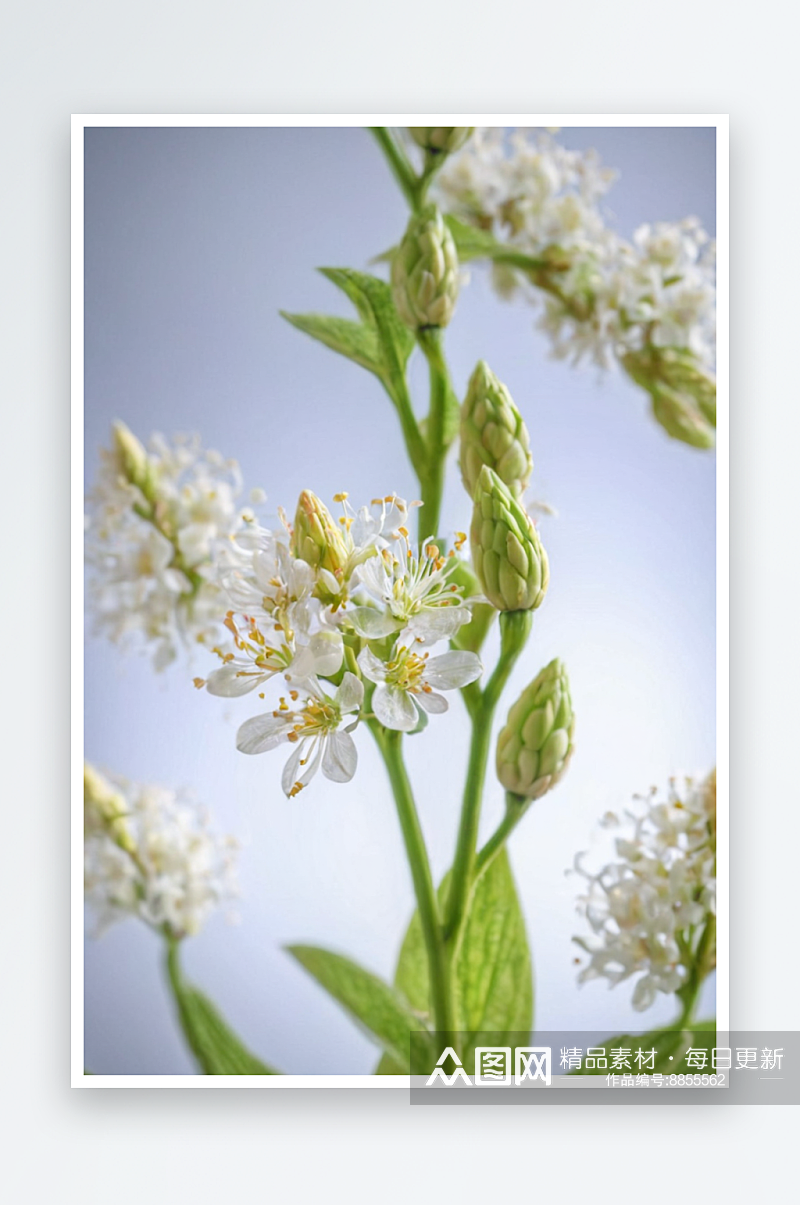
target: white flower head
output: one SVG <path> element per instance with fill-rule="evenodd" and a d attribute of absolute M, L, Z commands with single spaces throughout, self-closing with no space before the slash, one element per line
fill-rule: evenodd
<path fill-rule="evenodd" d="M 448 702 L 440 692 L 460 688 L 476 680 L 482 672 L 481 661 L 475 653 L 464 651 L 452 651 L 433 657 L 426 651 L 420 653 L 397 642 L 389 662 L 383 662 L 367 647 L 359 654 L 358 663 L 363 675 L 376 685 L 372 699 L 372 707 L 376 717 L 387 728 L 408 732 L 418 726 L 420 713 L 439 714 L 448 709 Z"/>
<path fill-rule="evenodd" d="M 454 556 L 444 556 L 432 538 L 424 541 L 419 555 L 412 547 L 407 529 L 402 525 L 397 531 L 392 545 L 364 564 L 359 571 L 359 582 L 368 599 L 377 605 L 355 607 L 347 612 L 346 618 L 364 639 L 379 639 L 397 632 L 403 644 L 432 644 L 452 637 L 461 625 L 469 621 L 471 613 L 458 586 L 450 576 L 456 563 Z"/>
<path fill-rule="evenodd" d="M 108 808 L 100 809 L 87 795 L 85 837 L 85 898 L 97 915 L 99 930 L 131 914 L 177 938 L 198 932 L 214 909 L 237 894 L 235 863 L 236 841 L 231 837 L 218 837 L 209 830 L 207 814 L 187 797 L 160 786 L 135 784 L 120 778 L 105 779 L 92 770 L 91 782 L 99 783 L 107 796 L 111 791 L 118 806 L 113 815 Z"/>
<path fill-rule="evenodd" d="M 357 764 L 357 751 L 349 730 L 357 724 L 357 719 L 342 728 L 345 718 L 360 711 L 364 692 L 362 683 L 353 673 L 345 672 L 340 686 L 329 696 L 317 681 L 310 679 L 304 684 L 309 695 L 300 707 L 296 706 L 297 692 L 290 693 L 290 700 L 282 699 L 277 710 L 250 718 L 239 728 L 236 739 L 237 747 L 242 753 L 255 754 L 266 752 L 287 742 L 295 746 L 282 774 L 282 787 L 287 797 L 294 797 L 306 786 L 320 768 L 325 776 L 335 782 L 348 782 L 354 775 Z"/>
<path fill-rule="evenodd" d="M 269 640 L 253 619 L 248 619 L 249 626 L 242 631 L 237 627 L 233 616 L 230 612 L 225 622 L 233 637 L 236 653 L 214 650 L 223 664 L 211 673 L 207 679 L 195 678 L 197 688 L 205 686 L 210 694 L 222 697 L 238 697 L 251 692 L 280 673 L 296 688 L 308 680 L 335 675 L 342 666 L 344 648 L 341 633 L 335 630 L 324 630 L 317 632 L 301 642 L 296 642 L 292 630 L 280 629 L 276 638 Z"/>
<path fill-rule="evenodd" d="M 581 853 L 575 857 L 575 868 L 588 882 L 587 892 L 579 898 L 579 911 L 588 922 L 593 935 L 573 939 L 590 955 L 588 964 L 579 975 L 579 983 L 604 976 L 611 986 L 638 974 L 632 1006 L 640 1012 L 651 1006 L 659 992 L 670 994 L 679 990 L 686 982 L 693 965 L 701 954 L 699 944 L 705 932 L 713 934 L 716 862 L 716 781 L 714 775 L 698 785 L 687 779 L 682 789 L 671 781 L 665 803 L 656 801 L 655 790 L 645 802 L 645 810 L 627 814 L 634 827 L 629 836 L 616 839 L 617 859 L 594 874 L 584 869 Z M 702 952 L 704 974 L 715 966 L 715 947 L 712 940 Z"/>
<path fill-rule="evenodd" d="M 88 500 L 86 527 L 86 558 L 89 569 L 88 594 L 97 630 L 117 643 L 144 642 L 158 670 L 174 660 L 182 646 L 217 641 L 228 604 L 217 580 L 220 547 L 253 518 L 251 510 L 237 505 L 242 486 L 237 464 L 201 447 L 197 439 L 177 438 L 171 444 L 156 434 L 147 451 L 122 424 L 116 424 L 112 449 L 101 449 L 101 471 Z"/>
<path fill-rule="evenodd" d="M 715 357 L 715 245 L 695 218 L 642 226 L 629 242 L 607 226 L 602 204 L 616 173 L 602 166 L 595 153 L 566 150 L 545 130 L 519 130 L 509 135 L 501 128 L 478 129 L 461 151 L 448 159 L 437 180 L 442 207 L 540 263 L 540 270 L 529 275 L 495 263 L 491 279 L 504 298 L 520 292 L 541 312 L 539 326 L 550 338 L 554 356 L 576 363 L 588 358 L 603 370 L 627 352 L 639 350 L 646 344 L 690 350 L 704 370 L 712 370 Z"/>

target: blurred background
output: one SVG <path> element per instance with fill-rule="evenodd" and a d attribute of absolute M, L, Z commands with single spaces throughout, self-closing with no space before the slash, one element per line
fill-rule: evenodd
<path fill-rule="evenodd" d="M 411 499 L 417 492 L 390 405 L 374 378 L 286 325 L 278 309 L 351 314 L 346 298 L 312 269 L 317 266 L 360 266 L 396 242 L 406 222 L 405 206 L 371 137 L 360 129 L 95 128 L 85 133 L 85 404 L 87 488 L 115 417 L 139 434 L 199 431 L 205 445 L 239 460 L 246 484 L 267 490 L 266 516 L 310 487 L 324 499 L 345 488 L 355 504 L 392 491 Z M 509 846 L 536 966 L 536 1027 L 622 1031 L 671 1021 L 674 999 L 665 997 L 643 1015 L 630 1009 L 631 983 L 609 991 L 603 980 L 577 988 L 573 935 L 587 933 L 574 905 L 583 880 L 566 874 L 577 850 L 590 849 L 597 866 L 611 854 L 611 836 L 597 829 L 598 818 L 673 774 L 706 774 L 715 761 L 715 457 L 670 440 L 647 414 L 648 398 L 625 378 L 551 361 L 528 306 L 498 301 L 481 266 L 474 266 L 446 338 L 454 382 L 460 393 L 478 358 L 485 358 L 509 388 L 530 429 L 535 466 L 529 497 L 545 499 L 558 513 L 540 524 L 552 571 L 551 585 L 497 721 L 530 678 L 556 654 L 568 665 L 576 714 L 577 753 L 562 784 L 531 809 Z M 126 656 L 87 633 L 85 692 L 86 754 L 96 765 L 137 780 L 189 787 L 212 810 L 215 827 L 241 840 L 239 924 L 216 915 L 183 952 L 187 973 L 212 997 L 254 1052 L 287 1073 L 370 1073 L 378 1060 L 374 1046 L 280 947 L 305 941 L 339 951 L 390 980 L 414 899 L 395 813 L 380 761 L 366 732 L 358 733 L 359 771 L 349 787 L 322 780 L 291 802 L 280 791 L 281 754 L 247 758 L 235 751 L 234 732 L 259 701 L 214 699 L 191 684 L 210 667 L 202 651 L 156 677 L 146 656 Z M 172 1016 L 156 937 L 129 920 L 86 944 L 86 1066 L 96 1073 L 189 1073 L 194 1070 Z M 697 216 L 715 232 L 715 134 L 712 128 L 571 128 L 558 135 L 569 148 L 593 148 L 621 175 L 607 198 L 613 224 L 628 237 L 641 222 Z M 459 700 L 406 749 L 436 878 L 450 866 L 466 757 L 467 727 Z M 453 469 L 445 504 L 443 530 L 468 527 L 469 502 Z M 490 773 L 481 830 L 487 836 L 502 813 L 502 792 Z M 418 399 L 426 399 L 426 367 L 415 358 L 410 377 Z M 713 979 L 699 1015 L 714 1014 Z"/>

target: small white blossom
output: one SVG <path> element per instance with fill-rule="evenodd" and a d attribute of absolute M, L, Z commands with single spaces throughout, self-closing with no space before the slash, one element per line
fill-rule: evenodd
<path fill-rule="evenodd" d="M 579 983 L 604 976 L 611 986 L 638 974 L 632 1006 L 641 1012 L 652 1005 L 658 992 L 673 993 L 683 987 L 698 957 L 699 944 L 715 913 L 716 851 L 716 780 L 714 775 L 699 785 L 687 780 L 681 791 L 673 780 L 665 802 L 658 802 L 654 788 L 643 812 L 629 813 L 633 833 L 616 841 L 617 860 L 594 874 L 583 868 L 581 853 L 575 857 L 575 869 L 588 880 L 587 893 L 579 898 L 579 910 L 593 930 L 593 937 L 574 939 L 591 957 L 579 976 Z M 712 941 L 703 951 L 703 975 L 715 966 L 715 947 Z M 616 823 L 616 818 L 607 813 L 606 826 Z"/>
<path fill-rule="evenodd" d="M 211 643 L 219 638 L 228 603 L 217 579 L 217 560 L 221 543 L 252 519 L 252 513 L 237 503 L 242 488 L 237 464 L 212 451 L 204 451 L 196 438 L 178 438 L 171 444 L 156 434 L 147 452 L 123 425 L 117 424 L 113 449 L 101 449 L 101 471 L 88 500 L 86 528 L 86 557 L 89 570 L 88 595 L 97 631 L 123 645 L 137 639 L 150 650 L 155 668 L 161 669 L 176 657 L 180 648 L 194 642 Z"/>
<path fill-rule="evenodd" d="M 89 767 L 85 779 L 85 897 L 97 917 L 99 930 L 128 916 L 135 916 L 174 937 L 198 933 L 214 908 L 236 895 L 235 853 L 238 846 L 233 837 L 218 837 L 209 831 L 207 814 L 187 798 L 161 786 L 136 784 L 117 777 L 105 779 Z"/>
<path fill-rule="evenodd" d="M 247 754 L 258 754 L 269 751 L 287 742 L 295 746 L 285 766 L 282 777 L 282 787 L 288 797 L 295 797 L 321 768 L 325 777 L 335 782 L 348 782 L 354 775 L 357 764 L 357 751 L 349 729 L 357 724 L 357 717 L 345 730 L 341 726 L 346 716 L 359 712 L 363 699 L 363 683 L 354 675 L 346 671 L 340 686 L 329 696 L 318 682 L 311 680 L 306 683 L 309 695 L 300 707 L 290 706 L 286 699 L 281 699 L 279 709 L 248 719 L 238 730 L 236 741 L 238 750 Z"/>
<path fill-rule="evenodd" d="M 602 166 L 595 152 L 568 151 L 544 131 L 519 130 L 508 136 L 502 128 L 478 129 L 463 150 L 447 161 L 437 182 L 443 205 L 462 220 L 490 232 L 509 247 L 537 261 L 539 267 L 527 273 L 502 263 L 494 265 L 493 282 L 506 298 L 520 291 L 542 311 L 539 325 L 549 336 L 555 356 L 578 362 L 587 357 L 603 369 L 626 353 L 648 345 L 688 349 L 705 371 L 713 369 L 715 354 L 715 246 L 695 218 L 640 227 L 630 243 L 607 226 L 601 205 L 616 173 Z"/>
<path fill-rule="evenodd" d="M 475 653 L 464 651 L 451 651 L 431 658 L 428 652 L 418 653 L 398 643 L 389 661 L 384 663 L 367 647 L 359 654 L 358 663 L 363 675 L 377 685 L 372 698 L 372 708 L 377 719 L 387 728 L 408 732 L 413 730 L 419 722 L 421 712 L 440 714 L 448 710 L 448 702 L 439 691 L 458 689 L 476 680 L 483 670 L 480 659 Z"/>
<path fill-rule="evenodd" d="M 412 548 L 406 527 L 399 527 L 393 544 L 361 566 L 358 576 L 360 585 L 370 601 L 379 605 L 357 607 L 348 612 L 347 619 L 359 634 L 367 639 L 379 639 L 399 631 L 401 642 L 407 645 L 414 643 L 429 644 L 451 638 L 462 624 L 469 622 L 471 614 L 458 587 L 450 577 L 456 558 L 443 556 L 432 538 L 424 541 L 419 556 Z"/>

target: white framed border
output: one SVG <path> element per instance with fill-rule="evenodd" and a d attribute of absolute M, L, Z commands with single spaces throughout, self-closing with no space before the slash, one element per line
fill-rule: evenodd
<path fill-rule="evenodd" d="M 71 120 L 71 458 L 71 665 L 72 687 L 71 764 L 71 1087 L 108 1088 L 360 1088 L 391 1089 L 409 1088 L 409 1076 L 329 1075 L 223 1076 L 184 1075 L 84 1075 L 83 803 L 82 780 L 84 750 L 83 591 L 84 342 L 83 287 L 84 225 L 84 129 L 99 126 L 148 127 L 356 127 L 374 125 L 404 126 L 414 124 L 622 127 L 713 127 L 716 131 L 717 296 L 717 387 L 721 402 L 717 430 L 717 505 L 716 528 L 717 607 L 716 614 L 717 668 L 717 955 L 716 988 L 718 1029 L 730 1029 L 729 828 L 729 188 L 729 120 L 726 114 L 427 114 L 315 114 L 293 115 L 229 114 L 75 114 Z"/>

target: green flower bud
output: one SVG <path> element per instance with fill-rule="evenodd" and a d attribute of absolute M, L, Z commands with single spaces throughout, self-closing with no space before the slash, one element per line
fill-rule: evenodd
<path fill-rule="evenodd" d="M 475 127 L 409 127 L 409 132 L 416 143 L 425 150 L 435 154 L 447 154 L 455 152 L 461 148 L 473 133 Z"/>
<path fill-rule="evenodd" d="M 135 851 L 135 844 L 127 820 L 128 807 L 123 795 L 118 791 L 90 764 L 84 762 L 84 819 L 85 831 L 90 832 L 105 829 L 118 846 L 129 852 Z"/>
<path fill-rule="evenodd" d="M 348 561 L 347 546 L 339 526 L 323 502 L 311 490 L 303 490 L 299 496 L 292 535 L 291 547 L 294 556 L 305 561 L 314 568 L 330 571 L 339 581 Z"/>
<path fill-rule="evenodd" d="M 146 497 L 151 499 L 153 491 L 153 477 L 151 464 L 144 446 L 123 422 L 117 420 L 112 426 L 114 449 L 120 473 L 129 482 L 141 490 Z"/>
<path fill-rule="evenodd" d="M 495 472 L 485 464 L 480 471 L 474 496 L 474 506 L 470 534 L 473 562 L 484 593 L 493 606 L 502 611 L 534 610 L 543 602 L 549 580 L 549 566 L 547 556 L 531 518 Z"/>
<path fill-rule="evenodd" d="M 714 443 L 713 429 L 716 424 L 716 382 L 700 368 L 691 353 L 683 349 L 646 347 L 637 352 L 629 352 L 622 359 L 623 366 L 634 381 L 651 394 L 654 414 L 657 420 L 672 437 L 700 448 L 711 448 Z"/>
<path fill-rule="evenodd" d="M 392 263 L 391 278 L 394 303 L 404 323 L 413 330 L 447 326 L 452 317 L 458 294 L 458 259 L 454 241 L 436 205 L 429 205 L 418 215 L 412 217 Z"/>
<path fill-rule="evenodd" d="M 663 385 L 656 385 L 651 390 L 653 415 L 670 436 L 697 448 L 706 449 L 713 447 L 715 442 L 714 432 L 687 396 Z"/>
<path fill-rule="evenodd" d="M 483 644 L 491 624 L 497 613 L 495 608 L 485 603 L 470 603 L 471 620 L 460 627 L 452 638 L 452 644 L 457 648 L 477 653 Z M 482 593 L 481 585 L 468 562 L 455 557 L 448 563 L 451 567 L 448 580 L 459 587 L 465 600 Z"/>
<path fill-rule="evenodd" d="M 517 498 L 522 495 L 527 485 L 533 468 L 527 428 L 506 387 L 495 376 L 484 361 L 480 361 L 472 375 L 461 411 L 460 432 L 460 466 L 463 483 L 468 493 L 473 496 L 482 465 L 489 465 Z"/>
<path fill-rule="evenodd" d="M 712 426 L 716 426 L 716 381 L 700 369 L 692 354 L 671 348 L 666 348 L 659 351 L 659 361 L 662 380 L 671 388 L 692 398 L 696 403 L 704 417 Z"/>
<path fill-rule="evenodd" d="M 569 683 L 565 667 L 559 659 L 555 659 L 542 670 L 511 707 L 504 727 L 499 734 L 496 753 L 496 769 L 498 778 L 505 789 L 525 801 L 538 799 L 557 783 L 565 771 L 573 751 L 574 716 L 569 691 Z"/>

